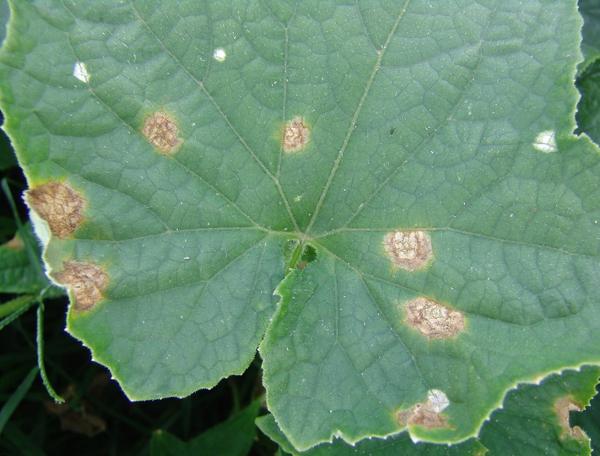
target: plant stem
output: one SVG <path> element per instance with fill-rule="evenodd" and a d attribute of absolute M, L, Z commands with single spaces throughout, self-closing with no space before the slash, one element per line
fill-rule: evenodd
<path fill-rule="evenodd" d="M 44 360 L 44 350 L 43 327 L 44 307 L 44 303 L 43 299 L 40 299 L 37 312 L 37 335 L 36 339 L 37 343 L 37 354 L 39 371 L 44 385 L 48 393 L 58 405 L 59 404 L 66 402 L 53 388 L 49 380 L 45 369 Z"/>

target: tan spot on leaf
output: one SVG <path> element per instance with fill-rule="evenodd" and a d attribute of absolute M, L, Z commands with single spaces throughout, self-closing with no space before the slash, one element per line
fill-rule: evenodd
<path fill-rule="evenodd" d="M 75 191 L 66 183 L 50 182 L 30 189 L 25 193 L 25 198 L 29 206 L 43 219 L 48 223 L 51 232 L 56 236 L 63 239 L 68 237 L 82 224 L 85 205 L 83 197 Z"/>
<path fill-rule="evenodd" d="M 393 231 L 385 235 L 384 240 L 384 248 L 390 259 L 394 265 L 408 271 L 412 271 L 423 268 L 429 261 L 432 256 L 432 247 L 430 237 L 426 232 L 420 231 Z"/>
<path fill-rule="evenodd" d="M 439 390 L 430 390 L 428 393 L 428 398 L 426 402 L 418 403 L 409 409 L 398 411 L 396 417 L 398 422 L 401 426 L 416 425 L 431 428 L 447 427 L 448 423 L 446 417 L 441 413 L 450 404 L 445 394 Z"/>
<path fill-rule="evenodd" d="M 18 250 L 16 251 L 22 250 L 25 246 L 25 245 L 22 239 L 19 235 L 20 234 L 15 234 L 15 236 L 7 242 L 3 244 L 3 247 L 13 250 Z"/>
<path fill-rule="evenodd" d="M 284 152 L 296 152 L 302 150 L 308 143 L 310 139 L 310 130 L 302 117 L 296 117 L 286 123 L 283 129 L 282 138 L 282 144 Z"/>
<path fill-rule="evenodd" d="M 444 305 L 423 297 L 419 297 L 406 303 L 405 308 L 406 317 L 405 320 L 407 324 L 418 331 L 423 335 L 431 339 L 441 339 L 453 337 L 465 329 L 465 320 L 462 313 Z"/>
<path fill-rule="evenodd" d="M 87 262 L 71 261 L 63 262 L 63 270 L 52 275 L 57 282 L 66 286 L 70 289 L 74 296 L 75 300 L 74 305 L 76 310 L 84 311 L 93 308 L 97 303 L 103 299 L 103 294 L 108 284 L 108 275 L 98 266 Z"/>
<path fill-rule="evenodd" d="M 560 426 L 562 430 L 562 434 L 561 437 L 569 436 L 575 439 L 586 439 L 587 437 L 581 428 L 577 426 L 571 427 L 569 418 L 570 418 L 570 411 L 581 411 L 581 407 L 574 403 L 571 397 L 565 396 L 557 400 L 554 405 L 554 409 Z"/>
<path fill-rule="evenodd" d="M 142 129 L 142 133 L 151 144 L 160 152 L 167 155 L 173 154 L 182 142 L 178 137 L 179 131 L 176 123 L 170 116 L 163 112 L 156 112 L 146 118 Z"/>

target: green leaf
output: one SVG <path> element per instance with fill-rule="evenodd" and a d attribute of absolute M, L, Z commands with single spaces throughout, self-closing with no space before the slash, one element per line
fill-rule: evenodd
<path fill-rule="evenodd" d="M 382 455 L 483 454 L 502 456 L 520 454 L 547 456 L 552 455 L 577 455 L 590 454 L 590 441 L 580 430 L 569 425 L 568 417 L 571 410 L 585 408 L 596 393 L 595 388 L 600 372 L 600 368 L 587 366 L 579 372 L 569 371 L 548 377 L 539 385 L 521 385 L 514 391 L 509 392 L 501 410 L 495 411 L 489 422 L 484 425 L 478 441 L 474 439 L 450 447 L 425 443 L 413 444 L 405 433 L 387 440 L 365 440 L 353 447 L 338 439 L 331 444 L 322 444 L 310 450 L 300 453 L 293 447 L 279 428 L 272 415 L 266 415 L 257 419 L 257 424 L 261 431 L 278 443 L 283 450 L 293 455 L 312 456 Z"/>
<path fill-rule="evenodd" d="M 260 408 L 260 400 L 257 400 L 225 422 L 215 426 L 197 437 L 187 442 L 183 442 L 176 437 L 165 431 L 157 431 L 153 434 L 150 446 L 151 456 L 183 456 L 188 455 L 192 456 L 201 455 L 244 456 L 249 453 L 256 435 L 256 428 L 254 423 Z"/>
<path fill-rule="evenodd" d="M 30 295 L 20 295 L 5 302 L 0 303 L 0 330 L 2 329 L 20 316 L 36 303 L 36 296 Z"/>
<path fill-rule="evenodd" d="M 536 369 L 556 369 L 559 364 L 575 358 L 578 348 L 587 347 L 593 335 L 585 331 L 578 336 L 576 324 L 585 327 L 589 322 L 571 318 L 539 319 L 535 322 L 504 321 L 470 312 L 467 319 L 468 329 L 458 337 L 447 339 L 426 339 L 417 331 L 407 326 L 407 315 L 403 305 L 417 294 L 377 277 L 378 271 L 363 272 L 357 266 L 359 260 L 323 255 L 301 271 L 288 276 L 278 290 L 282 297 L 282 304 L 261 347 L 269 410 L 274 413 L 282 429 L 298 449 L 307 449 L 303 442 L 294 440 L 297 435 L 313 435 L 329 441 L 331 426 L 348 441 L 359 441 L 364 428 L 374 436 L 390 434 L 408 424 L 411 432 L 419 438 L 432 437 L 441 442 L 470 425 L 473 414 L 482 416 L 499 405 L 507 385 L 517 383 L 518 376 Z M 543 283 L 558 283 L 570 275 L 568 271 L 581 265 L 574 257 L 566 261 L 553 254 L 528 254 L 526 249 L 506 246 L 495 252 L 487 241 L 481 246 L 454 233 L 440 233 L 437 241 L 451 247 L 444 255 L 448 262 L 440 272 L 433 264 L 429 277 L 443 276 L 442 271 L 457 268 L 469 258 L 460 252 L 470 251 L 475 256 L 494 261 L 495 256 L 505 256 L 504 269 L 495 270 L 494 274 L 518 277 L 525 286 L 531 279 Z M 412 411 L 416 403 L 427 406 L 431 392 L 442 391 L 450 406 L 439 411 L 442 422 L 415 414 L 413 420 L 406 420 L 405 413 Z M 358 232 L 352 245 L 377 245 L 372 233 Z M 552 269 L 536 273 L 535 279 L 526 275 L 527 267 L 531 270 L 538 259 Z M 328 251 L 352 251 L 349 245 L 342 247 L 331 242 Z M 464 268 L 481 274 L 467 262 Z M 453 429 L 446 428 L 446 422 L 452 422 Z M 370 309 L 364 306 L 364 302 L 372 302 Z M 454 293 L 449 287 L 441 292 Z"/>
<path fill-rule="evenodd" d="M 582 73 L 594 62 L 600 58 L 600 3 L 596 0 L 579 0 L 579 9 L 584 19 L 582 34 L 583 38 L 581 46 L 584 58 L 584 61 L 579 64 L 579 72 Z"/>
<path fill-rule="evenodd" d="M 185 443 L 173 435 L 163 430 L 158 430 L 153 433 L 150 443 L 150 456 L 174 456 L 192 454 Z"/>
<path fill-rule="evenodd" d="M 273 416 L 270 414 L 257 418 L 256 423 L 260 430 L 275 442 L 287 453 L 297 456 L 342 456 L 351 455 L 374 456 L 394 456 L 398 455 L 407 456 L 481 456 L 487 453 L 485 447 L 475 440 L 451 446 L 422 443 L 414 444 L 407 434 L 403 433 L 396 437 L 392 437 L 387 440 L 374 439 L 362 441 L 353 447 L 340 440 L 336 440 L 330 444 L 322 444 L 305 452 L 298 452 L 277 425 Z"/>
<path fill-rule="evenodd" d="M 0 245 L 0 293 L 38 293 L 42 290 L 50 285 L 50 283 L 43 274 L 42 271 L 39 257 L 40 253 L 37 242 L 31 230 L 31 225 L 26 225 L 23 230 L 7 243 Z M 32 248 L 33 254 L 28 253 L 27 242 Z"/>
<path fill-rule="evenodd" d="M 33 367 L 17 388 L 3 405 L 0 411 L 0 435 L 11 416 L 19 404 L 23 399 L 29 390 L 38 373 L 38 367 Z"/>
<path fill-rule="evenodd" d="M 571 421 L 574 426 L 578 426 L 583 429 L 586 434 L 590 437 L 593 454 L 597 454 L 600 449 L 600 395 L 596 394 L 596 395 L 591 402 L 590 406 L 583 412 L 572 415 Z"/>
<path fill-rule="evenodd" d="M 590 65 L 586 71 L 581 75 L 577 82 L 578 87 L 581 93 L 581 99 L 578 107 L 577 118 L 579 127 L 579 131 L 586 133 L 596 142 L 600 142 L 600 59 Z"/>
<path fill-rule="evenodd" d="M 554 375 L 544 380 L 540 386 L 532 385 L 522 385 L 515 391 L 508 394 L 502 410 L 495 412 L 488 423 L 483 426 L 480 436 L 481 441 L 489 451 L 490 456 L 516 454 L 525 454 L 534 456 L 567 455 L 589 455 L 591 450 L 589 438 L 578 428 L 570 425 L 569 414 L 572 410 L 581 410 L 588 406 L 592 398 L 596 393 L 596 386 L 600 372 L 598 367 L 584 366 L 580 372 L 567 371 L 559 375 Z"/>
<path fill-rule="evenodd" d="M 301 451 L 340 435 L 349 442 L 409 430 L 414 439 L 453 443 L 473 436 L 511 387 L 569 367 L 600 362 L 600 313 L 597 286 L 600 281 L 600 152 L 588 137 L 574 137 L 577 94 L 573 81 L 579 59 L 581 18 L 575 1 L 466 0 L 434 3 L 426 0 L 343 2 L 333 1 L 101 1 L 87 2 L 40 0 L 34 3 L 13 1 L 9 34 L 0 56 L 0 104 L 7 114 L 6 126 L 30 185 L 27 197 L 50 275 L 70 288 L 69 331 L 92 349 L 94 359 L 108 366 L 131 399 L 184 396 L 247 368 L 261 339 L 269 408 L 292 444 Z M 280 305 L 272 294 L 279 283 Z"/>

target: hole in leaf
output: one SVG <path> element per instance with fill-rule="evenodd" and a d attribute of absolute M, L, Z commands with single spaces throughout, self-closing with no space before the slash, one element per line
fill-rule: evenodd
<path fill-rule="evenodd" d="M 303 269 L 317 258 L 317 253 L 315 248 L 308 244 L 303 244 L 297 240 L 289 240 L 284 246 L 284 257 L 286 260 L 287 268 L 288 272 L 294 269 Z"/>
<path fill-rule="evenodd" d="M 301 258 L 297 265 L 297 269 L 303 269 L 310 263 L 317 259 L 317 252 L 315 248 L 308 244 L 304 246 Z"/>

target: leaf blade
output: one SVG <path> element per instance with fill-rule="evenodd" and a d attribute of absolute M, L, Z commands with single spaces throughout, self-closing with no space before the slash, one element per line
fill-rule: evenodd
<path fill-rule="evenodd" d="M 250 405 L 231 417 L 226 421 L 211 428 L 186 442 L 181 441 L 172 435 L 164 431 L 158 431 L 153 434 L 150 444 L 151 456 L 181 455 L 218 454 L 224 456 L 245 456 L 249 453 L 256 435 L 256 429 L 254 422 L 260 408 L 260 400 L 256 400 Z"/>
<path fill-rule="evenodd" d="M 0 434 L 9 420 L 12 414 L 23 399 L 29 390 L 38 373 L 38 367 L 33 367 L 17 388 L 11 395 L 0 411 Z"/>
<path fill-rule="evenodd" d="M 342 6 L 333 2 L 303 2 L 294 6 L 264 2 L 97 2 L 93 4 L 13 1 L 14 15 L 1 57 L 2 104 L 9 114 L 6 126 L 32 189 L 28 201 L 45 250 L 44 258 L 51 277 L 72 289 L 68 327 L 116 377 L 131 398 L 144 399 L 184 395 L 246 368 L 269 324 L 263 349 L 270 406 L 292 442 L 306 449 L 338 433 L 351 441 L 396 433 L 408 424 L 414 436 L 433 441 L 458 441 L 473 434 L 514 383 L 586 362 L 598 362 L 599 353 L 589 344 L 598 325 L 594 285 L 598 280 L 598 148 L 586 138 L 573 138 L 576 91 L 572 82 L 580 54 L 576 2 L 462 1 L 433 8 L 424 0 Z M 283 351 L 294 325 L 304 328 L 298 353 L 313 349 L 328 376 L 317 388 L 326 406 L 316 410 L 309 398 L 286 397 L 285 368 L 295 369 Z M 281 287 L 287 299 L 271 323 L 276 304 L 270 293 L 285 275 L 285 246 L 290 239 L 315 248 L 318 256 L 302 273 L 295 270 Z M 451 401 L 438 429 L 424 429 L 418 424 L 444 396 Z M 419 314 L 449 316 L 455 327 L 426 320 Z M 371 336 L 368 350 L 355 345 L 357 333 Z M 458 379 L 466 375 L 474 384 L 472 398 Z M 304 428 L 299 410 L 319 416 Z M 410 244 L 431 241 L 412 256 Z M 369 381 L 361 380 L 362 365 L 372 369 Z M 555 360 L 543 355 L 548 346 L 557 347 Z M 65 226 L 56 221 L 64 213 L 73 217 Z M 28 30 L 44 30 L 43 36 L 29 35 Z M 559 346 L 552 335 L 570 340 Z M 324 305 L 306 295 L 315 291 Z M 491 379 L 489 389 L 477 371 Z"/>
<path fill-rule="evenodd" d="M 494 455 L 517 454 L 526 451 L 531 454 L 549 455 L 554 454 L 590 454 L 590 440 L 568 424 L 568 412 L 558 407 L 563 405 L 562 400 L 566 397 L 580 408 L 589 404 L 591 398 L 596 394 L 595 387 L 600 371 L 597 367 L 585 366 L 579 371 L 566 371 L 558 375 L 551 375 L 537 385 L 525 384 L 508 393 L 501 409 L 494 412 L 489 421 L 485 423 L 478 439 L 471 439 L 458 445 L 448 446 L 422 443 L 414 444 L 405 433 L 382 440 L 365 440 L 353 447 L 338 439 L 330 444 L 322 444 L 305 452 L 298 452 L 279 428 L 272 415 L 265 415 L 257 419 L 257 426 L 286 452 L 294 455 L 317 456 L 375 454 L 379 455 L 394 454 L 485 454 Z"/>

